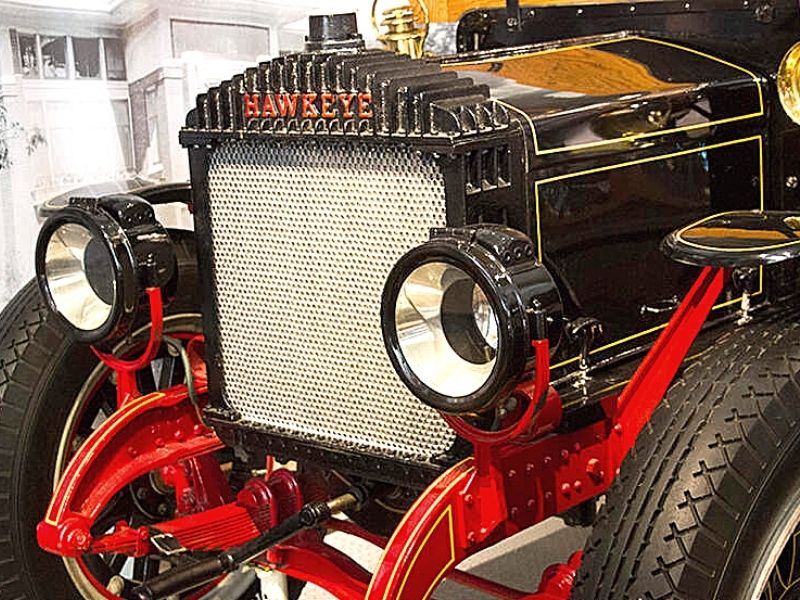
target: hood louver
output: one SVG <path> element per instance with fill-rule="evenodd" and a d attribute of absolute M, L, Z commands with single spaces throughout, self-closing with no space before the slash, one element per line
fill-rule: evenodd
<path fill-rule="evenodd" d="M 241 136 L 262 134 L 275 135 L 327 135 L 455 138 L 508 127 L 509 117 L 504 107 L 490 99 L 488 86 L 474 84 L 473 80 L 453 72 L 444 72 L 436 61 L 417 60 L 379 50 L 354 52 L 294 54 L 264 63 L 224 82 L 198 97 L 196 110 L 190 113 L 181 139 L 185 144 L 198 143 L 193 132 Z"/>

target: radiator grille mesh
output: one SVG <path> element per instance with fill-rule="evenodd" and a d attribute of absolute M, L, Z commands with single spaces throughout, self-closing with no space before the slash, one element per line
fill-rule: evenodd
<path fill-rule="evenodd" d="M 230 142 L 213 151 L 209 171 L 210 220 L 215 264 L 216 297 L 225 392 L 228 401 L 247 419 L 291 435 L 403 458 L 426 459 L 449 448 L 454 438 L 437 414 L 414 398 L 395 374 L 383 346 L 379 317 L 381 291 L 390 268 L 405 251 L 426 240 L 429 227 L 445 225 L 444 179 L 434 160 L 404 147 L 353 142 L 309 142 L 295 141 L 262 143 Z"/>

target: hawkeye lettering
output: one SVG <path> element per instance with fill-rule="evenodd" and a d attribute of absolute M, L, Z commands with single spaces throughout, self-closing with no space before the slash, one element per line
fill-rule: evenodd
<path fill-rule="evenodd" d="M 368 92 L 361 93 L 342 93 L 338 94 L 328 93 L 278 93 L 262 95 L 258 94 L 243 94 L 244 118 L 275 118 L 332 119 L 340 118 L 345 119 L 371 119 L 374 115 L 372 94 Z"/>

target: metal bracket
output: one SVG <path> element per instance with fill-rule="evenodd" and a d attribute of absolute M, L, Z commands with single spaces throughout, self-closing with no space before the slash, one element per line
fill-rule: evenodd
<path fill-rule="evenodd" d="M 506 5 L 506 23 L 509 29 L 518 31 L 522 29 L 522 15 L 519 0 L 507 0 Z"/>
<path fill-rule="evenodd" d="M 165 556 L 172 556 L 184 553 L 188 550 L 171 534 L 167 533 L 161 533 L 154 529 L 149 539 L 151 543 L 159 552 Z"/>
<path fill-rule="evenodd" d="M 581 317 L 570 322 L 567 326 L 566 331 L 570 340 L 574 342 L 580 343 L 580 350 L 577 377 L 575 384 L 576 387 L 583 387 L 588 379 L 589 361 L 589 354 L 596 341 L 602 337 L 604 330 L 602 323 L 597 318 L 587 317 Z"/>
<path fill-rule="evenodd" d="M 740 267 L 733 270 L 732 277 L 733 288 L 741 291 L 741 299 L 739 311 L 740 315 L 737 321 L 738 326 L 744 325 L 752 321 L 751 308 L 751 299 L 759 273 L 759 269 L 752 267 Z"/>

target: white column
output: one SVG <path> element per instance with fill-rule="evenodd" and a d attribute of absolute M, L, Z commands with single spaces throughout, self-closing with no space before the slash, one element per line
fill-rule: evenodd
<path fill-rule="evenodd" d="M 101 36 L 99 39 L 99 58 L 100 76 L 102 80 L 107 80 L 107 68 L 105 52 L 104 40 Z"/>
<path fill-rule="evenodd" d="M 65 54 L 67 78 L 70 79 L 75 79 L 76 75 L 74 57 L 74 50 L 72 42 L 72 36 L 66 36 L 65 47 L 66 45 L 66 50 Z"/>

